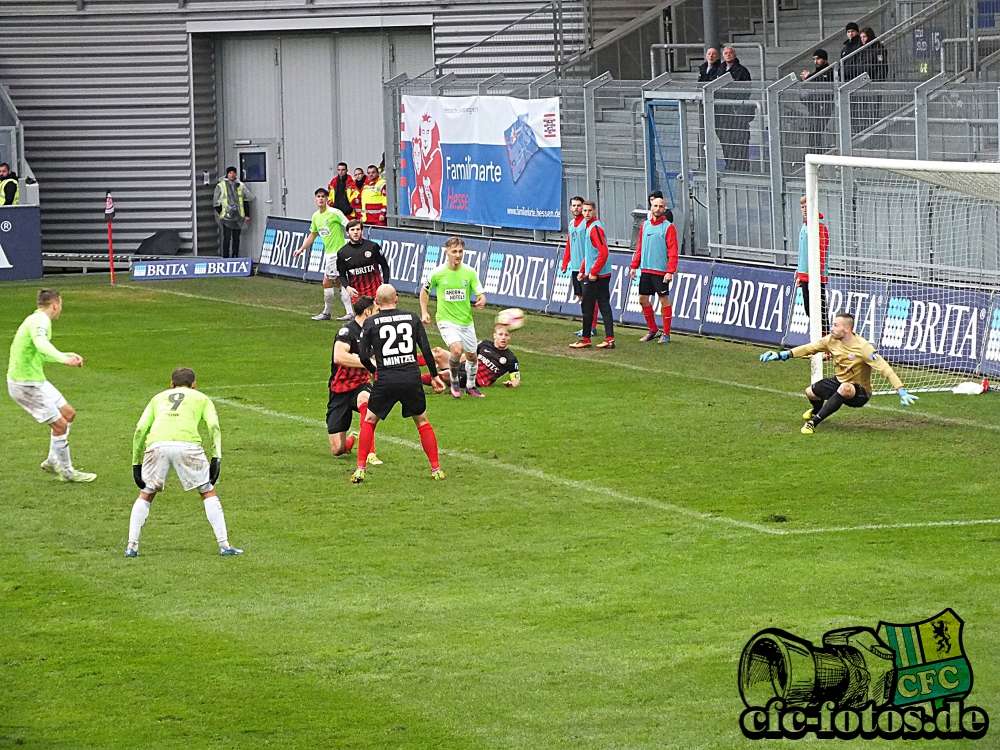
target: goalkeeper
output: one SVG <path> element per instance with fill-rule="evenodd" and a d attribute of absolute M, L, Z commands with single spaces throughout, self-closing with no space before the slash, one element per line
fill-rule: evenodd
<path fill-rule="evenodd" d="M 872 395 L 871 370 L 875 370 L 887 379 L 897 391 L 903 406 L 909 406 L 919 398 L 906 391 L 901 381 L 890 366 L 875 350 L 871 343 L 853 332 L 854 318 L 850 313 L 841 312 L 836 315 L 830 334 L 816 342 L 780 352 L 768 351 L 760 356 L 761 362 L 784 361 L 790 358 L 807 358 L 818 353 L 829 353 L 833 359 L 835 376 L 819 380 L 806 389 L 805 393 L 812 407 L 802 415 L 806 422 L 800 431 L 804 434 L 813 434 L 817 425 L 844 405 L 855 408 L 863 407 Z"/>

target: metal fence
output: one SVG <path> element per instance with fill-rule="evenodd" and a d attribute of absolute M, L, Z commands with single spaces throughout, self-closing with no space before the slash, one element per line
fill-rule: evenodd
<path fill-rule="evenodd" d="M 389 164 L 398 164 L 399 100 L 400 95 L 464 95 L 476 93 L 560 98 L 564 197 L 579 194 L 596 199 L 611 242 L 620 247 L 634 243 L 634 211 L 644 211 L 649 190 L 660 189 L 674 212 L 684 254 L 788 265 L 795 261 L 801 217 L 798 200 L 804 192 L 804 162 L 807 152 L 876 157 L 997 161 L 1000 157 L 1000 92 L 995 84 L 950 79 L 940 74 L 924 82 L 874 82 L 865 74 L 845 83 L 801 82 L 794 74 L 774 83 L 732 81 L 727 75 L 707 85 L 673 81 L 666 75 L 652 81 L 618 81 L 605 74 L 589 81 L 548 75 L 527 81 L 494 76 L 483 80 L 422 78 L 386 84 L 387 155 Z M 560 233 L 484 228 L 477 229 L 486 235 L 560 242 Z M 469 226 L 440 224 L 393 215 L 398 225 L 468 233 Z M 390 191 L 395 188 L 396 170 L 389 169 Z"/>

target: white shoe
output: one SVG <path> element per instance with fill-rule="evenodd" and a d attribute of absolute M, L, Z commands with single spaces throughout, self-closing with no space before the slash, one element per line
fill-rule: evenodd
<path fill-rule="evenodd" d="M 338 321 L 348 321 L 353 320 L 355 316 L 352 314 L 346 314 L 337 318 Z"/>
<path fill-rule="evenodd" d="M 98 476 L 94 473 L 90 473 L 81 471 L 74 469 L 71 474 L 64 473 L 60 475 L 61 481 L 68 483 L 86 483 L 93 482 Z"/>
<path fill-rule="evenodd" d="M 323 312 L 312 317 L 312 320 L 317 321 L 321 321 L 330 320 L 331 318 L 330 314 Z"/>
<path fill-rule="evenodd" d="M 49 461 L 48 457 L 46 460 L 41 463 L 40 467 L 42 471 L 52 474 L 58 474 L 59 472 L 57 467 Z"/>
<path fill-rule="evenodd" d="M 378 458 L 374 452 L 368 455 L 366 464 L 369 466 L 378 466 L 383 465 L 384 462 Z"/>

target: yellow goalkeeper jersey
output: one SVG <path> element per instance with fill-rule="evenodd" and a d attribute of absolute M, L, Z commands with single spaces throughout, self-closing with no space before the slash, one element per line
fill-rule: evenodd
<path fill-rule="evenodd" d="M 863 387 L 868 393 L 872 394 L 871 371 L 874 369 L 886 378 L 896 390 L 903 388 L 903 384 L 891 367 L 875 350 L 872 344 L 858 334 L 853 334 L 849 341 L 840 341 L 829 335 L 816 342 L 791 349 L 791 356 L 798 358 L 806 358 L 816 353 L 829 352 L 833 359 L 835 374 L 838 380 L 843 383 L 849 383 Z"/>

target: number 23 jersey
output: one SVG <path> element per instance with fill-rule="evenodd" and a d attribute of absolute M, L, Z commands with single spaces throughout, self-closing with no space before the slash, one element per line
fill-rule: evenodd
<path fill-rule="evenodd" d="M 367 319 L 364 324 L 360 341 L 362 363 L 373 372 L 377 371 L 377 379 L 412 380 L 419 384 L 421 372 L 417 356 L 419 350 L 428 363 L 432 377 L 437 374 L 433 356 L 424 326 L 417 315 L 411 312 L 397 308 L 383 310 Z M 375 362 L 374 368 L 370 366 L 372 357 Z"/>

